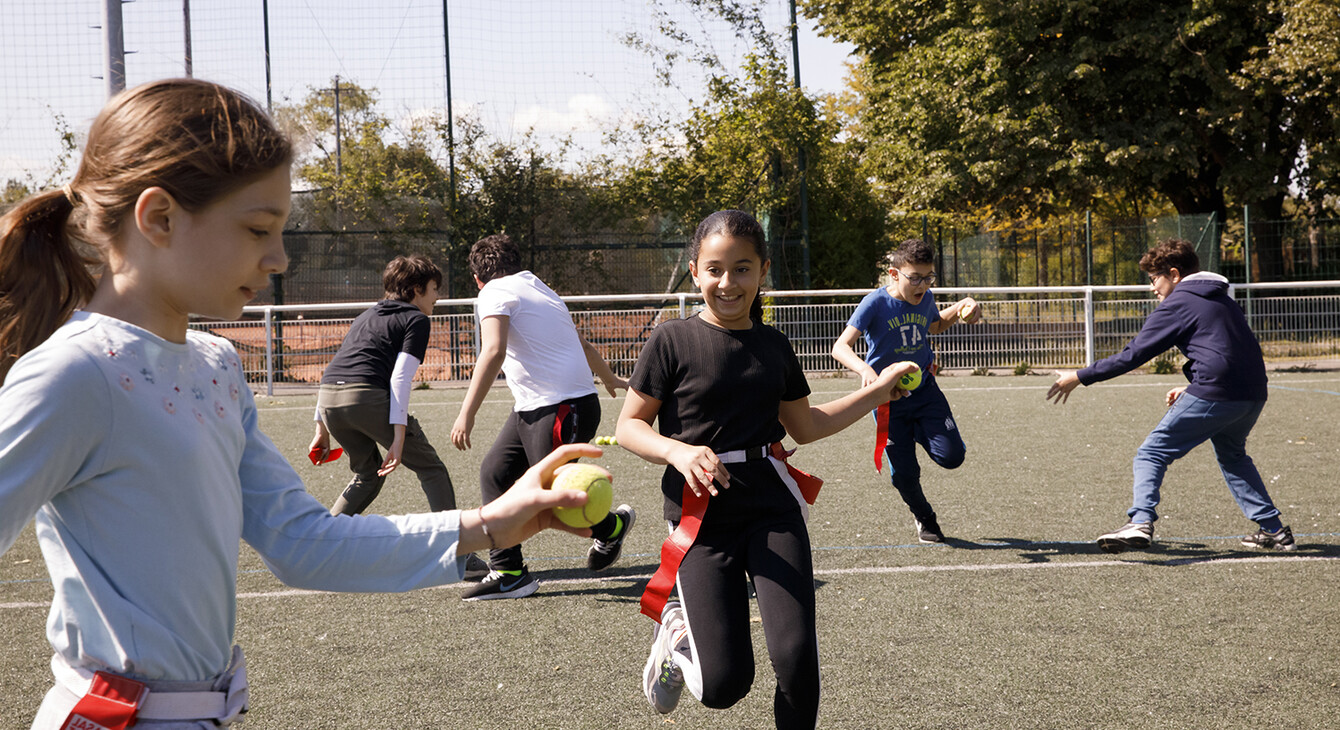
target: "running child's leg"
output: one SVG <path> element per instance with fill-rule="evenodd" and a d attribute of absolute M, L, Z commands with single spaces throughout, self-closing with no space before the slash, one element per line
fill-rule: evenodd
<path fill-rule="evenodd" d="M 1157 518 L 1157 506 L 1161 500 L 1161 484 L 1169 466 L 1215 434 L 1222 425 L 1216 412 L 1216 402 L 1203 400 L 1184 392 L 1164 415 L 1159 423 L 1138 449 L 1133 462 L 1133 503 L 1128 513 L 1131 523 L 1153 523 Z"/>
<path fill-rule="evenodd" d="M 935 378 L 921 388 L 929 387 L 924 404 L 916 411 L 915 418 L 916 441 L 921 444 L 935 463 L 944 469 L 955 469 L 963 463 L 966 453 L 966 447 L 946 398 L 936 383 Z"/>
<path fill-rule="evenodd" d="M 359 515 L 376 499 L 386 479 L 376 474 L 383 459 L 377 440 L 367 431 L 366 424 L 378 418 L 385 423 L 385 409 L 377 410 L 377 399 L 366 392 L 354 390 L 322 391 L 320 409 L 321 417 L 333 439 L 344 451 L 353 474 L 344 491 L 330 508 L 331 514 Z"/>
<path fill-rule="evenodd" d="M 777 682 L 774 698 L 774 717 L 777 728 L 803 728 L 811 730 L 817 726 L 820 692 L 820 668 L 816 621 L 816 605 L 809 537 L 803 521 L 797 512 L 793 519 L 781 521 L 751 535 L 748 548 L 749 570 L 754 584 L 771 662 Z"/>
<path fill-rule="evenodd" d="M 1221 430 L 1210 439 L 1219 466 L 1227 484 L 1245 516 L 1261 525 L 1263 529 L 1277 533 L 1282 527 L 1280 512 L 1274 504 L 1252 459 L 1246 452 L 1246 441 L 1260 414 L 1265 402 L 1249 402 L 1243 401 L 1217 404 L 1224 411 L 1231 409 L 1241 413 L 1238 417 L 1225 424 Z M 1225 412 L 1225 419 L 1231 414 Z"/>
<path fill-rule="evenodd" d="M 935 521 L 935 512 L 925 497 L 920 480 L 921 471 L 916 452 L 916 430 L 912 419 L 891 415 L 888 428 L 888 442 L 884 451 L 889 465 L 891 482 L 917 521 L 925 523 Z"/>
<path fill-rule="evenodd" d="M 731 707 L 750 692 L 755 673 L 749 614 L 749 600 L 747 578 L 743 560 L 731 554 L 741 546 L 732 535 L 721 541 L 701 532 L 681 563 L 677 579 L 677 591 L 684 608 L 689 628 L 689 650 L 687 656 L 677 653 L 676 660 L 683 674 L 685 685 L 705 706 L 720 709 Z"/>
<path fill-rule="evenodd" d="M 417 419 L 412 415 L 407 418 L 405 441 L 403 445 L 401 463 L 417 475 L 431 511 L 456 510 L 456 501 L 453 485 L 447 469 L 434 448 L 425 435 Z"/>
<path fill-rule="evenodd" d="M 490 449 L 481 462 L 480 475 L 481 503 L 488 504 L 502 496 L 525 472 L 530 466 L 520 430 L 521 421 L 517 412 L 511 412 Z M 521 545 L 490 552 L 490 565 L 495 571 L 519 571 L 523 569 L 524 563 Z"/>

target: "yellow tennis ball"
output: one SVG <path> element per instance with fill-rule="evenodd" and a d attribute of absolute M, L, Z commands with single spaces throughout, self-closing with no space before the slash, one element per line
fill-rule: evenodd
<path fill-rule="evenodd" d="M 569 526 L 580 528 L 589 527 L 603 519 L 609 513 L 613 498 L 611 473 L 603 468 L 590 464 L 570 463 L 559 467 L 556 471 L 550 487 L 554 489 L 568 489 L 585 492 L 588 496 L 588 500 L 584 506 L 568 508 L 557 507 L 553 509 L 554 516 Z"/>
<path fill-rule="evenodd" d="M 960 308 L 959 317 L 962 320 L 966 320 L 972 317 L 978 307 L 978 303 L 974 302 Z"/>
<path fill-rule="evenodd" d="M 918 388 L 922 381 L 922 372 L 919 367 L 918 369 L 904 375 L 900 378 L 898 387 L 906 391 L 912 391 Z"/>

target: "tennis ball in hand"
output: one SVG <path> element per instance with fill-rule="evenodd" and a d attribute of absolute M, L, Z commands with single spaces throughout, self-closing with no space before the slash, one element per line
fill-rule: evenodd
<path fill-rule="evenodd" d="M 919 387 L 922 381 L 922 370 L 919 368 L 902 376 L 898 382 L 898 387 L 906 391 L 913 391 Z"/>
<path fill-rule="evenodd" d="M 961 307 L 959 313 L 959 319 L 965 321 L 971 318 L 978 308 L 978 304 L 974 302 Z"/>
<path fill-rule="evenodd" d="M 588 464 L 574 464 L 570 463 L 557 468 L 550 489 L 570 489 L 587 493 L 589 499 L 584 506 L 568 508 L 557 507 L 553 509 L 554 516 L 567 525 L 579 528 L 589 527 L 603 519 L 609 512 L 613 499 L 611 473 L 600 467 Z"/>

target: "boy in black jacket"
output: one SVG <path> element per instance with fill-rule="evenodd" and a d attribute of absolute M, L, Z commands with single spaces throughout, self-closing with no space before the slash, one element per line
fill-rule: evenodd
<path fill-rule="evenodd" d="M 1253 462 L 1245 450 L 1246 440 L 1267 401 L 1267 381 L 1262 352 L 1241 310 L 1230 295 L 1227 278 L 1201 270 L 1195 250 L 1187 241 L 1175 239 L 1162 242 L 1142 256 L 1138 266 L 1147 274 L 1160 303 L 1135 338 L 1121 352 L 1078 371 L 1062 373 L 1048 391 L 1047 398 L 1063 404 L 1073 389 L 1128 373 L 1175 345 L 1187 359 L 1183 369 L 1191 384 L 1170 390 L 1166 397 L 1169 410 L 1139 448 L 1134 461 L 1134 497 L 1127 525 L 1098 538 L 1099 547 L 1110 553 L 1150 547 L 1161 485 L 1168 466 L 1208 439 L 1212 444 L 1223 476 L 1245 516 L 1259 524 L 1258 532 L 1242 539 L 1243 546 L 1290 551 L 1296 548 L 1290 528 L 1283 523 Z"/>

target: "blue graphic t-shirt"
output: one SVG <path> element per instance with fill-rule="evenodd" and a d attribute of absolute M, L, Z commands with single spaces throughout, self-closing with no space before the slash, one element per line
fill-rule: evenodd
<path fill-rule="evenodd" d="M 877 373 L 892 363 L 910 360 L 926 371 L 935 358 L 929 342 L 929 325 L 940 318 L 932 291 L 928 290 L 916 306 L 891 295 L 884 286 L 865 296 L 846 324 L 862 332 L 868 348 L 865 360 Z"/>

